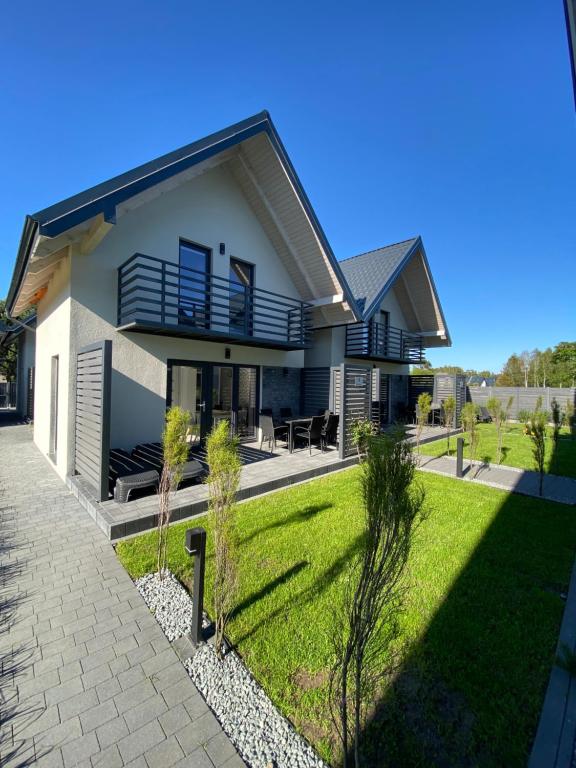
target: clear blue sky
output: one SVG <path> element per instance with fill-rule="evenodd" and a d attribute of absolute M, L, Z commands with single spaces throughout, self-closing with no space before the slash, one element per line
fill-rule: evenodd
<path fill-rule="evenodd" d="M 269 109 L 338 259 L 421 234 L 430 260 L 453 339 L 453 348 L 429 353 L 432 362 L 498 370 L 510 352 L 576 338 L 576 125 L 562 0 L 487 0 L 482 3 L 460 3 L 453 0 L 365 3 L 304 2 L 270 3 L 124 2 L 96 3 L 10 3 L 4 6 L 0 30 L 1 144 L 2 150 L 0 295 L 6 295 L 24 216 L 78 191 L 265 108 Z"/>

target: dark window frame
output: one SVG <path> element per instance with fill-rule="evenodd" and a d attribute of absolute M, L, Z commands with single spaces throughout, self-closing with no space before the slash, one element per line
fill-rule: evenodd
<path fill-rule="evenodd" d="M 213 249 L 210 247 L 183 237 L 178 237 L 178 270 L 187 268 L 181 264 L 181 248 L 182 246 L 204 252 L 206 259 L 207 268 L 205 274 L 205 297 L 204 310 L 205 318 L 201 325 L 201 328 L 210 329 L 211 325 L 211 304 L 213 265 Z M 186 291 L 182 287 L 179 280 L 178 295 L 179 304 L 181 299 L 183 290 Z"/>

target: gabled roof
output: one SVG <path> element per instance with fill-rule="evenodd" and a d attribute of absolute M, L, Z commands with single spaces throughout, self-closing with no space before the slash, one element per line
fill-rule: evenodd
<path fill-rule="evenodd" d="M 360 314 L 327 239 L 267 111 L 262 112 L 97 185 L 26 217 L 14 271 L 6 302 L 8 313 L 12 312 L 26 274 L 30 258 L 40 240 L 55 239 L 76 228 L 86 227 L 99 217 L 110 224 L 115 224 L 117 211 L 129 200 L 216 156 L 242 144 L 246 147 L 258 136 L 267 136 L 278 160 L 313 232 L 314 242 L 318 244 L 328 263 L 327 270 L 335 281 L 354 319 Z"/>
<path fill-rule="evenodd" d="M 367 321 L 378 311 L 386 294 L 393 288 L 401 304 L 409 329 L 427 336 L 426 346 L 445 346 L 451 344 L 450 338 L 441 305 L 421 238 L 419 236 L 343 260 L 340 265 L 358 306 L 362 313 L 362 320 Z"/>
<path fill-rule="evenodd" d="M 367 319 L 380 304 L 384 295 L 421 238 L 417 237 L 391 245 L 383 247 L 340 261 L 340 265 L 358 306 L 362 311 L 364 319 Z"/>

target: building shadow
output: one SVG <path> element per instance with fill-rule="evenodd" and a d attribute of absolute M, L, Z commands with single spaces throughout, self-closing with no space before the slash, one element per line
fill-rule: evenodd
<path fill-rule="evenodd" d="M 400 666 L 390 673 L 374 703 L 362 736 L 364 765 L 371 768 L 453 768 L 495 768 L 525 766 L 535 734 L 552 666 L 576 547 L 576 519 L 570 506 L 509 493 L 482 537 L 463 566 L 423 632 L 403 656 Z M 442 551 L 438 551 L 437 568 L 442 569 Z M 471 502 L 469 515 L 476 514 Z"/>

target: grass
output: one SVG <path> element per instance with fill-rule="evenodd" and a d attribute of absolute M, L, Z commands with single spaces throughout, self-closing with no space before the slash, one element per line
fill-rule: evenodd
<path fill-rule="evenodd" d="M 576 520 L 572 508 L 419 472 L 418 479 L 425 486 L 429 515 L 420 527 L 410 561 L 408 599 L 402 619 L 402 666 L 383 692 L 369 738 L 383 750 L 371 763 L 410 766 L 525 766 L 552 663 L 564 603 L 560 594 L 567 586 L 576 544 Z M 228 632 L 253 672 L 275 702 L 328 761 L 335 759 L 333 731 L 326 703 L 327 674 L 332 660 L 330 638 L 334 607 L 339 601 L 348 563 L 361 542 L 362 517 L 357 468 L 242 504 L 238 509 L 241 592 Z M 117 544 L 117 555 L 133 578 L 155 569 L 155 532 Z M 170 528 L 168 565 L 186 583 L 190 579 L 190 560 L 183 550 L 185 523 Z M 212 575 L 212 539 L 208 518 L 203 519 L 208 531 L 207 598 L 209 610 Z"/>
<path fill-rule="evenodd" d="M 546 451 L 546 473 L 576 478 L 576 439 L 571 439 L 567 429 L 563 430 L 556 445 L 551 436 L 552 431 L 550 428 Z M 529 437 L 522 432 L 523 426 L 519 424 L 507 425 L 503 440 L 503 456 L 501 464 L 516 467 L 533 470 L 534 464 L 532 453 L 532 443 Z M 497 463 L 497 435 L 495 426 L 491 424 L 479 424 L 479 443 L 475 459 L 491 463 Z M 434 456 L 446 455 L 446 438 L 422 445 L 419 450 L 422 454 Z M 450 455 L 456 455 L 456 436 L 451 436 L 450 441 Z M 464 434 L 465 444 L 464 457 L 469 458 L 469 446 L 466 433 Z"/>

